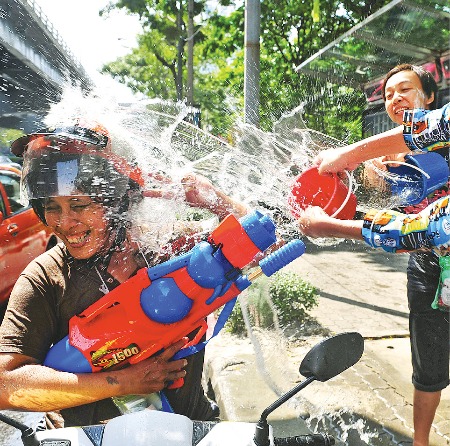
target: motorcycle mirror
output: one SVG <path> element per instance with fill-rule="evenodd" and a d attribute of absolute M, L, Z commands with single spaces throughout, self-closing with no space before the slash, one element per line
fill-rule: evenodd
<path fill-rule="evenodd" d="M 360 333 L 353 332 L 339 334 L 326 339 L 315 345 L 307 354 L 301 363 L 299 371 L 304 376 L 308 378 L 312 377 L 319 381 L 324 382 L 336 376 L 355 364 L 359 361 L 364 351 L 364 340 Z"/>
<path fill-rule="evenodd" d="M 349 332 L 340 334 L 326 339 L 315 345 L 305 356 L 300 366 L 300 373 L 307 378 L 282 396 L 263 411 L 255 429 L 254 442 L 255 446 L 269 446 L 269 426 L 267 422 L 268 415 L 308 385 L 315 380 L 326 381 L 339 374 L 353 365 L 361 358 L 364 350 L 364 339 L 358 332 Z"/>

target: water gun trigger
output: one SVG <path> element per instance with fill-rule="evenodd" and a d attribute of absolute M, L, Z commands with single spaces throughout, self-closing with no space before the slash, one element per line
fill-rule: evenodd
<path fill-rule="evenodd" d="M 200 326 L 198 331 L 192 340 L 187 343 L 181 350 L 182 350 L 189 347 L 197 345 L 205 334 L 208 328 L 208 326 L 206 320 L 203 320 Z M 175 380 L 166 388 L 171 389 L 176 389 L 182 387 L 184 384 L 184 378 L 179 378 Z"/>
<path fill-rule="evenodd" d="M 208 327 L 207 323 L 205 319 L 201 320 L 198 328 L 199 328 L 198 332 L 195 334 L 194 338 L 185 345 L 182 349 L 196 345 L 201 341 L 202 337 L 206 334 Z"/>
<path fill-rule="evenodd" d="M 184 384 L 184 378 L 179 378 L 175 380 L 174 380 L 171 384 L 167 386 L 167 389 L 176 389 L 182 387 Z"/>
<path fill-rule="evenodd" d="M 204 302 L 208 305 L 211 305 L 217 298 L 223 296 L 228 290 L 232 285 L 233 284 L 232 280 L 225 283 L 225 284 L 217 286 L 214 290 L 213 294 Z"/>

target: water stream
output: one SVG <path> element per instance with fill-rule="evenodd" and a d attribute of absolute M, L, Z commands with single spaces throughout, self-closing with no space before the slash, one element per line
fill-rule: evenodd
<path fill-rule="evenodd" d="M 191 110 L 183 105 L 154 101 L 138 101 L 119 105 L 111 95 L 98 91 L 89 96 L 83 95 L 75 88 L 67 87 L 61 101 L 52 107 L 45 121 L 47 125 L 54 125 L 62 120 L 81 116 L 101 122 L 109 130 L 117 151 L 137 163 L 144 171 L 148 189 L 156 188 L 164 191 L 165 198 L 146 199 L 133 212 L 133 225 L 146 228 L 141 241 L 155 249 L 168 240 L 191 218 L 192 209 L 183 202 L 182 178 L 191 172 L 205 176 L 215 185 L 235 199 L 245 204 L 251 209 L 257 208 L 272 215 L 277 224 L 279 237 L 287 238 L 300 236 L 287 202 L 287 198 L 296 175 L 310 165 L 314 156 L 322 149 L 340 145 L 339 141 L 318 132 L 308 129 L 302 118 L 302 106 L 284 115 L 275 125 L 272 132 L 266 132 L 244 123 L 237 123 L 229 141 L 216 137 L 186 121 L 186 117 Z M 253 330 L 246 314 L 249 332 L 259 359 L 259 367 L 276 394 L 284 392 L 283 369 L 271 376 L 264 367 L 265 361 L 270 360 L 270 352 L 278 352 L 277 363 L 282 367 L 284 361 L 280 360 L 278 353 L 284 349 L 268 347 L 267 334 Z M 332 424 L 338 424 L 345 433 L 345 424 L 355 426 L 355 420 L 347 420 L 337 414 Z M 378 203 L 359 202 L 358 209 L 363 211 L 370 205 L 382 203 L 387 198 L 383 195 Z M 280 346 L 284 341 L 281 332 L 275 339 L 272 331 L 270 343 L 277 342 Z M 19 436 L 8 440 L 9 446 L 16 446 Z M 202 217 L 206 223 L 212 220 L 211 214 L 205 213 Z M 336 240 L 320 240 L 315 243 L 337 243 Z M 35 421 L 36 416 L 30 415 L 25 419 Z M 359 433 L 371 436 L 361 427 Z M 356 177 L 356 193 L 359 179 Z M 318 420 L 326 416 L 318 414 Z"/>

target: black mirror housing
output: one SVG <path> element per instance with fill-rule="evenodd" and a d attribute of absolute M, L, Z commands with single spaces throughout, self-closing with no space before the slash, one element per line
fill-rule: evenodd
<path fill-rule="evenodd" d="M 361 357 L 364 351 L 364 338 L 358 332 L 350 332 L 348 333 L 342 333 L 322 341 L 313 347 L 304 358 L 299 369 L 300 373 L 307 378 L 312 377 L 319 381 L 324 382 L 336 376 L 355 364 Z"/>

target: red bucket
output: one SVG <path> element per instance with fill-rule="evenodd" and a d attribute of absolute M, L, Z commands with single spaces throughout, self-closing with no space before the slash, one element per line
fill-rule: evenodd
<path fill-rule="evenodd" d="M 349 189 L 344 183 L 336 174 L 330 175 L 319 175 L 317 167 L 313 167 L 308 169 L 298 176 L 295 181 L 288 199 L 288 204 L 294 217 L 298 218 L 301 210 L 305 209 L 309 206 L 319 206 L 329 215 L 341 219 L 351 219 L 355 216 L 357 203 L 356 197 L 353 192 L 349 194 Z M 337 215 L 333 215 L 338 211 Z"/>

